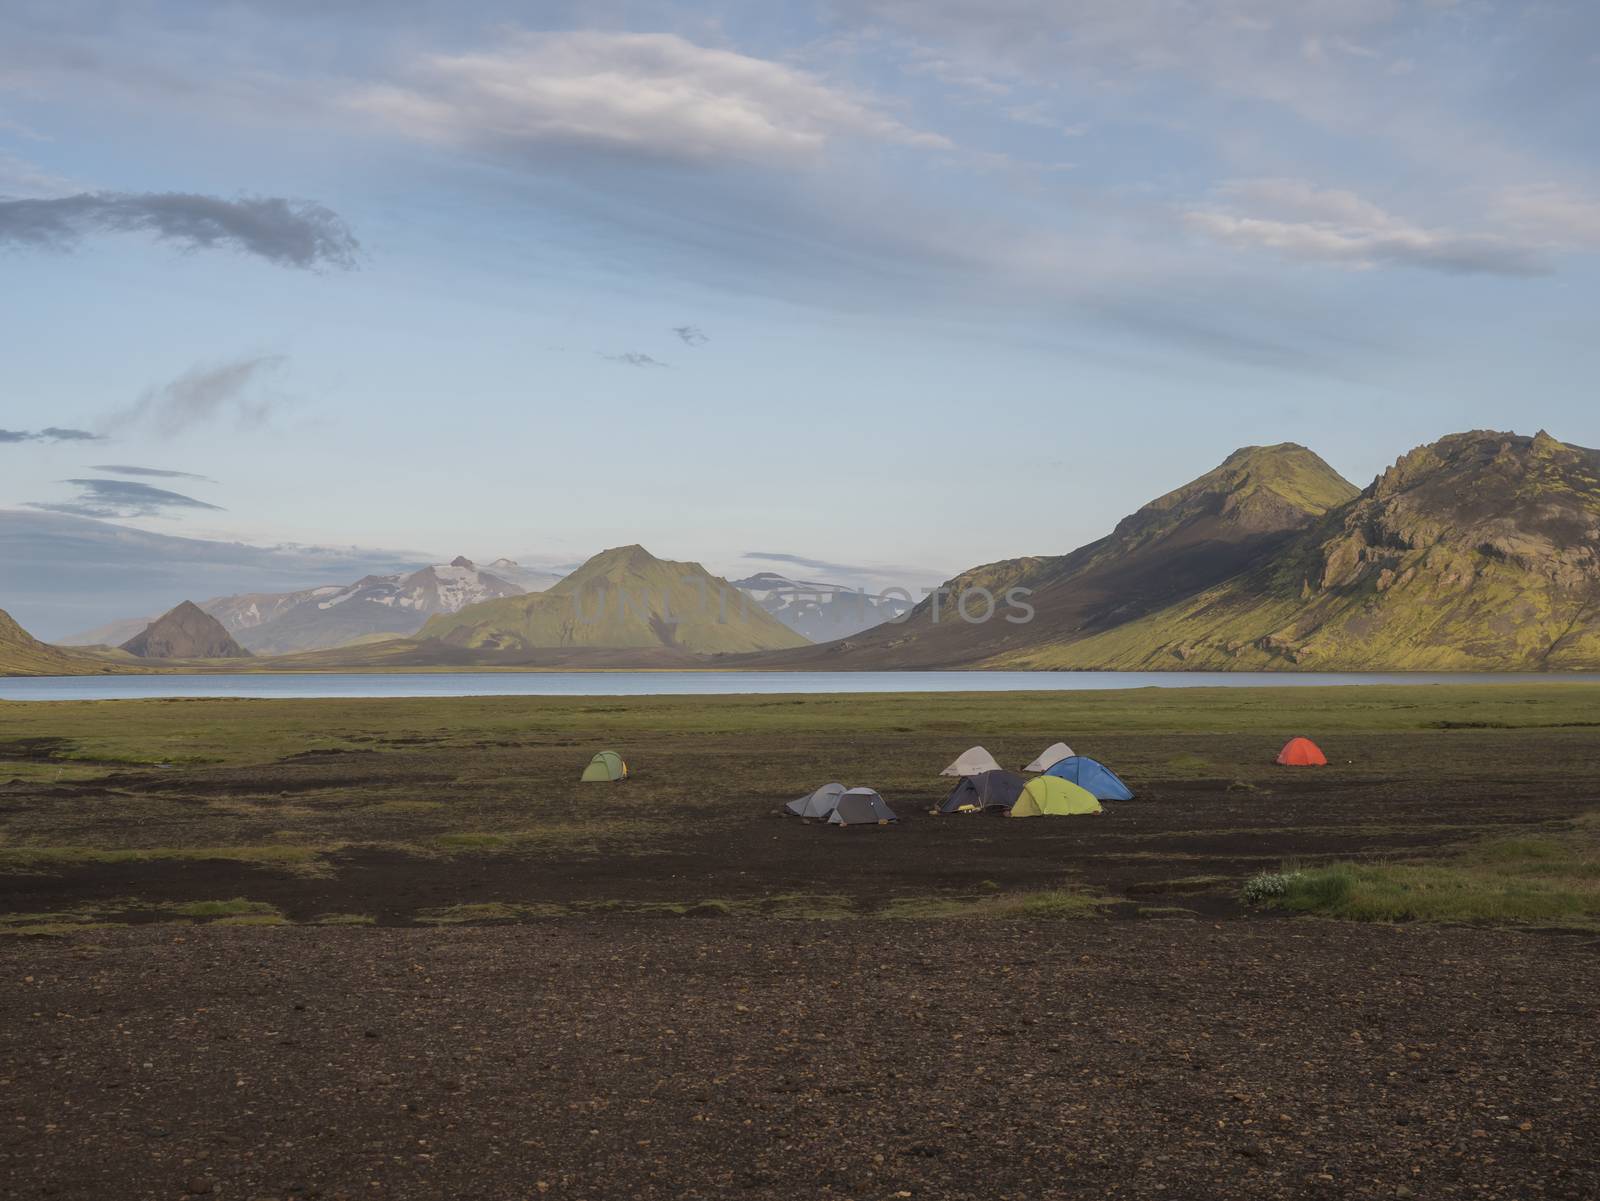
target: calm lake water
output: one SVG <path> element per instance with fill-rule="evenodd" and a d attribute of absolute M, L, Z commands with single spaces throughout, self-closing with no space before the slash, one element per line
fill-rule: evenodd
<path fill-rule="evenodd" d="M 887 672 L 597 672 L 179 675 L 0 678 L 0 700 L 94 700 L 187 697 L 283 698 L 437 697 L 513 695 L 540 696 L 599 696 L 904 692 L 1076 691 L 1136 688 L 1357 686 L 1379 684 L 1482 684 L 1600 682 L 1600 673 L 1310 673 L 909 671 Z"/>

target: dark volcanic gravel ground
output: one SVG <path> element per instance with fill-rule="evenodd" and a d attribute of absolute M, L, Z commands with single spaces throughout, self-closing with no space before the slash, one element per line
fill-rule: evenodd
<path fill-rule="evenodd" d="M 0 946 L 0 1195 L 125 1201 L 198 1195 L 225 1198 L 1073 1198 L 1600 1197 L 1600 1027 L 1595 1012 L 1600 960 L 1593 938 L 1307 922 L 946 922 L 566 919 L 514 927 L 446 929 L 132 928 Z"/>

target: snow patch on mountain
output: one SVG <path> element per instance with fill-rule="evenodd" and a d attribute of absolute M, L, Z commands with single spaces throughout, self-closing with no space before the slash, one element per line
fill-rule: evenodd
<path fill-rule="evenodd" d="M 787 626 L 814 642 L 824 642 L 846 637 L 901 616 L 910 610 L 913 602 L 909 599 L 885 594 L 876 594 L 834 583 L 796 580 L 773 572 L 760 572 L 744 579 L 733 581 L 735 586 Z"/>

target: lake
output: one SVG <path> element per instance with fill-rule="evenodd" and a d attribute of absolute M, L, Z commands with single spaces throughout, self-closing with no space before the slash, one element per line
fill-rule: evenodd
<path fill-rule="evenodd" d="M 1036 691 L 1082 691 L 1135 688 L 1359 686 L 1381 684 L 1483 684 L 1600 682 L 1600 673 L 1308 673 L 944 671 L 812 672 L 621 671 L 578 672 L 331 674 L 194 674 L 17 678 L 0 678 L 0 700 L 29 701 L 96 700 L 189 697 L 280 698 L 458 697 L 463 696 L 598 696 Z"/>

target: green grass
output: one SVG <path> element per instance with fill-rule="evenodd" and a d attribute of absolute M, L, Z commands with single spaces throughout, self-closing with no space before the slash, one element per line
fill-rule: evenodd
<path fill-rule="evenodd" d="M 779 917 L 819 920 L 828 920 L 849 916 L 854 910 L 851 900 L 843 895 L 788 893 L 746 898 L 713 898 L 674 900 L 638 900 L 610 899 L 578 900 L 563 904 L 546 902 L 520 903 L 497 901 L 454 905 L 425 911 L 417 920 L 430 925 L 512 922 L 562 916 L 722 917 Z"/>
<path fill-rule="evenodd" d="M 1600 926 L 1600 823 L 1582 819 L 1571 832 L 1551 835 L 1519 835 L 1486 840 L 1436 862 L 1338 863 L 1286 872 L 1280 878 L 1281 894 L 1265 902 L 1283 909 L 1349 920 L 1463 922 Z"/>
<path fill-rule="evenodd" d="M 276 913 L 258 913 L 219 918 L 210 924 L 220 926 L 283 926 L 291 924 L 284 915 Z"/>
<path fill-rule="evenodd" d="M 478 830 L 452 832 L 434 836 L 428 841 L 440 850 L 451 853 L 521 852 L 530 850 L 558 848 L 569 853 L 582 852 L 597 853 L 602 842 L 611 842 L 644 835 L 652 825 L 651 820 L 643 816 L 621 817 L 605 814 L 578 820 L 549 820 L 538 825 L 509 830 L 488 831 Z"/>
<path fill-rule="evenodd" d="M 1170 772 L 1179 776 L 1199 776 L 1209 774 L 1215 770 L 1210 761 L 1198 755 L 1192 754 L 1182 754 L 1168 759 L 1166 765 Z"/>
<path fill-rule="evenodd" d="M 206 900 L 175 904 L 151 904 L 131 897 L 83 905 L 59 912 L 0 914 L 0 933 L 28 933 L 84 929 L 101 929 L 147 922 L 199 922 L 222 925 L 244 925 L 285 924 L 287 919 L 276 906 L 239 897 L 226 900 Z"/>
<path fill-rule="evenodd" d="M 173 912 L 189 918 L 221 918 L 280 915 L 278 909 L 270 904 L 251 901 L 240 896 L 229 900 L 192 902 L 174 907 Z"/>
<path fill-rule="evenodd" d="M 461 904 L 422 911 L 417 918 L 419 923 L 429 925 L 447 925 L 498 922 L 517 922 L 535 918 L 559 916 L 565 911 L 563 907 L 555 905 L 515 904 L 500 902 Z"/>
<path fill-rule="evenodd" d="M 89 931 L 111 928 L 116 923 L 109 923 L 89 921 L 80 922 L 72 921 L 50 921 L 37 923 L 0 925 L 0 937 L 10 936 L 21 937 L 63 937 L 80 934 Z"/>
<path fill-rule="evenodd" d="M 366 807 L 369 813 L 379 814 L 402 815 L 432 814 L 445 808 L 444 802 L 415 800 L 376 801 Z"/>
<path fill-rule="evenodd" d="M 220 860 L 279 867 L 307 874 L 316 874 L 318 861 L 328 848 L 290 845 L 146 847 L 111 848 L 87 846 L 25 846 L 0 846 L 0 870 L 46 870 L 66 866 L 174 860 Z"/>
<path fill-rule="evenodd" d="M 1547 684 L 1254 688 L 1140 689 L 1028 694 L 853 695 L 788 698 L 726 696 L 621 698 L 602 706 L 559 697 L 405 698 L 358 700 L 154 700 L 111 702 L 3 702 L 8 738 L 69 736 L 59 760 L 78 766 L 88 763 L 256 764 L 303 752 L 310 746 L 349 750 L 415 745 L 418 739 L 437 749 L 478 745 L 573 746 L 566 765 L 573 781 L 595 749 L 616 745 L 628 753 L 638 741 L 702 736 L 753 736 L 806 741 L 862 733 L 947 731 L 1016 744 L 1002 759 L 1026 761 L 1049 739 L 1069 730 L 1090 749 L 1099 737 L 1153 732 L 1260 733 L 1274 755 L 1288 733 L 1304 730 L 1318 734 L 1439 730 L 1441 722 L 1493 730 L 1575 727 L 1593 722 L 1599 687 L 1554 678 Z M 651 763 L 630 753 L 639 777 L 628 786 L 648 780 Z M 1169 750 L 1154 761 L 1163 765 L 1177 757 Z M 12 766 L 0 752 L 0 777 Z M 413 798 L 368 797 L 370 803 Z M 1229 766 L 1208 755 L 1221 772 Z"/>
<path fill-rule="evenodd" d="M 984 919 L 1015 918 L 1073 918 L 1094 916 L 1108 903 L 1106 899 L 1070 889 L 1041 889 L 978 897 L 939 897 L 915 896 L 894 898 L 878 912 L 878 916 L 891 919 L 977 918 Z"/>

